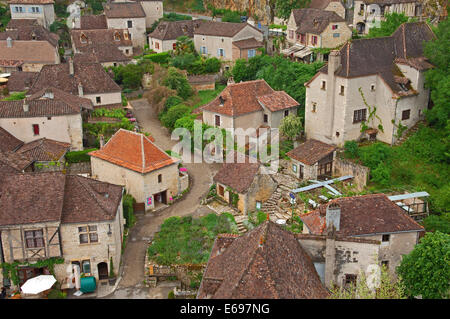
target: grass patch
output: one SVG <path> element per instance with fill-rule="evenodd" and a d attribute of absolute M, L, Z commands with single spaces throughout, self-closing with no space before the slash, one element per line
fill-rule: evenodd
<path fill-rule="evenodd" d="M 210 102 L 214 99 L 225 89 L 226 85 L 218 84 L 216 82 L 215 89 L 216 90 L 206 90 L 198 91 L 198 94 L 191 98 L 192 107 L 192 111 L 199 107 L 204 105 Z"/>

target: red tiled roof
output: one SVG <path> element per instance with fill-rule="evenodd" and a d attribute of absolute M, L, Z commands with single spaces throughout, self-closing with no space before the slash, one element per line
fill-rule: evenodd
<path fill-rule="evenodd" d="M 10 133 L 1 127 L 0 128 L 0 151 L 6 152 L 10 151 L 14 151 L 24 144 L 24 142 L 18 139 Z"/>
<path fill-rule="evenodd" d="M 262 78 L 261 80 L 257 80 L 238 83 L 228 85 L 220 94 L 219 96 L 209 103 L 202 107 L 196 110 L 196 113 L 204 111 L 208 111 L 235 117 L 252 112 L 259 111 L 263 109 L 260 103 L 260 99 L 266 102 L 271 108 L 276 109 L 281 108 L 283 101 L 287 103 L 288 107 L 296 103 L 298 106 L 298 103 L 288 95 L 282 91 L 274 91 Z M 220 104 L 220 97 L 224 100 L 222 107 Z"/>
<path fill-rule="evenodd" d="M 36 161 L 59 161 L 70 148 L 72 144 L 53 140 L 51 139 L 42 138 L 37 140 L 27 143 L 22 146 L 16 151 L 18 154 L 22 154 Z"/>
<path fill-rule="evenodd" d="M 9 0 L 8 3 L 11 4 L 52 4 L 55 2 L 52 0 Z"/>
<path fill-rule="evenodd" d="M 283 229 L 270 221 L 266 221 L 261 225 L 238 238 L 221 236 L 216 239 L 202 281 L 197 297 L 199 299 L 207 298 L 232 299 L 304 299 L 326 298 L 329 294 L 321 282 L 310 257 L 303 249 L 293 234 Z"/>
<path fill-rule="evenodd" d="M 298 161 L 308 165 L 313 165 L 323 158 L 336 150 L 336 147 L 322 142 L 314 139 L 309 139 L 294 149 L 288 152 L 286 155 Z"/>
<path fill-rule="evenodd" d="M 231 43 L 240 49 L 247 49 L 258 48 L 263 47 L 263 43 L 259 41 L 258 41 L 254 38 L 248 38 L 250 39 L 246 39 L 237 41 L 234 41 Z"/>
<path fill-rule="evenodd" d="M 257 98 L 260 103 L 271 111 L 274 112 L 290 108 L 295 107 L 299 105 L 299 103 L 285 92 L 283 91 L 274 91 L 273 93 L 261 96 Z"/>
<path fill-rule="evenodd" d="M 88 153 L 90 155 L 112 163 L 143 174 L 174 164 L 178 163 L 178 161 L 168 155 L 154 144 L 152 142 L 149 138 L 142 134 L 122 129 L 121 129 L 115 133 L 102 149 Z"/>
<path fill-rule="evenodd" d="M 300 216 L 301 219 L 312 234 L 323 234 L 326 230 L 326 206 L 332 203 L 337 203 L 340 207 L 341 211 L 340 216 L 340 230 L 336 232 L 338 235 L 347 236 L 353 236 L 411 231 L 424 231 L 423 227 L 418 224 L 401 208 L 393 202 L 384 194 L 371 194 L 361 196 L 347 197 L 335 199 L 311 212 Z"/>
<path fill-rule="evenodd" d="M 0 171 L 5 171 L 5 167 L 7 167 L 6 171 L 17 172 L 21 172 L 30 166 L 34 161 L 34 160 L 25 155 L 10 151 L 0 151 L 0 166 L 2 166 L 2 169 Z"/>
<path fill-rule="evenodd" d="M 33 84 L 39 73 L 37 72 L 12 72 L 10 77 L 8 79 L 7 87 L 10 92 L 21 92 L 29 89 Z"/>
<path fill-rule="evenodd" d="M 80 29 L 84 30 L 97 29 L 107 29 L 107 24 L 106 17 L 103 13 L 102 15 L 82 15 L 80 18 Z"/>
<path fill-rule="evenodd" d="M 139 2 L 122 2 L 120 3 L 117 2 L 113 3 L 104 3 L 103 6 L 105 14 L 107 19 L 116 18 L 145 18 L 146 16 L 144 10 Z"/>
<path fill-rule="evenodd" d="M 194 34 L 215 36 L 232 37 L 235 35 L 247 26 L 248 26 L 260 32 L 260 30 L 251 25 L 247 23 L 233 23 L 229 22 L 207 21 L 203 21 L 198 28 L 194 30 Z"/>

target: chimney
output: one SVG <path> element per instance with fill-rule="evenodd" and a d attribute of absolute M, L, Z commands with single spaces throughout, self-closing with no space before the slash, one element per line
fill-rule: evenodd
<path fill-rule="evenodd" d="M 104 138 L 103 134 L 100 134 L 99 137 L 100 148 L 101 150 L 104 146 Z"/>
<path fill-rule="evenodd" d="M 7 47 L 10 48 L 12 47 L 12 41 L 11 37 L 9 37 L 5 40 L 7 40 Z"/>
<path fill-rule="evenodd" d="M 340 64 L 340 52 L 337 50 L 332 50 L 329 55 L 328 62 L 328 75 L 330 75 L 330 74 L 334 75 L 335 71 L 339 68 Z"/>
<path fill-rule="evenodd" d="M 74 69 L 73 60 L 70 56 L 69 61 L 69 71 L 70 75 L 72 75 L 73 77 L 74 73 Z"/>
<path fill-rule="evenodd" d="M 227 85 L 234 84 L 235 82 L 233 77 L 231 76 L 230 76 L 227 81 Z"/>
<path fill-rule="evenodd" d="M 81 98 L 84 94 L 83 87 L 81 83 L 81 81 L 78 85 L 78 94 Z"/>
<path fill-rule="evenodd" d="M 330 140 L 335 141 L 335 128 L 335 83 L 336 80 L 335 75 L 336 70 L 341 66 L 341 59 L 340 52 L 336 50 L 332 50 L 329 55 L 328 62 L 328 74 L 326 78 L 326 106 L 330 109 L 329 116 L 329 122 L 324 125 L 328 125 L 329 129 L 328 136 L 327 136 Z"/>
<path fill-rule="evenodd" d="M 328 230 L 331 226 L 334 226 L 335 230 L 339 232 L 340 226 L 340 220 L 341 210 L 339 204 L 335 203 L 332 203 L 327 206 L 326 211 L 326 225 Z"/>
<path fill-rule="evenodd" d="M 224 106 L 225 99 L 221 96 L 219 96 L 219 98 L 220 106 Z"/>
<path fill-rule="evenodd" d="M 25 99 L 23 101 L 23 110 L 24 112 L 28 112 L 29 110 L 29 105 Z"/>

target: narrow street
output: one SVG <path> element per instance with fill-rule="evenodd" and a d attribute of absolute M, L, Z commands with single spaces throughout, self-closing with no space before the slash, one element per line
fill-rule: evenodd
<path fill-rule="evenodd" d="M 197 216 L 205 215 L 211 212 L 208 208 L 199 204 L 201 199 L 208 191 L 213 176 L 220 166 L 220 164 L 208 164 L 204 163 L 198 164 L 184 163 L 183 165 L 187 168 L 191 181 L 191 189 L 183 198 L 172 205 L 155 213 L 147 213 L 144 215 L 137 215 L 137 221 L 134 227 L 129 231 L 128 240 L 122 259 L 123 267 L 122 278 L 116 291 L 103 298 L 136 298 L 140 299 L 147 298 L 167 298 L 167 294 L 171 287 L 146 288 L 144 284 L 144 266 L 146 250 L 148 243 L 159 229 L 164 220 L 172 216 L 184 216 L 188 215 Z M 164 150 L 169 150 L 177 141 L 170 140 L 170 132 L 165 128 L 161 126 L 156 114 L 148 103 L 146 99 L 130 101 L 136 118 L 143 131 L 148 132 L 155 138 L 155 143 Z"/>

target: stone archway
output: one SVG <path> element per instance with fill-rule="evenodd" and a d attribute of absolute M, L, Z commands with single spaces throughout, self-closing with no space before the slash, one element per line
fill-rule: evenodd
<path fill-rule="evenodd" d="M 109 279 L 108 278 L 108 266 L 106 262 L 102 262 L 97 265 L 99 280 Z"/>
<path fill-rule="evenodd" d="M 361 22 L 360 22 L 356 24 L 356 27 L 358 34 L 363 34 L 365 30 L 365 23 Z"/>

